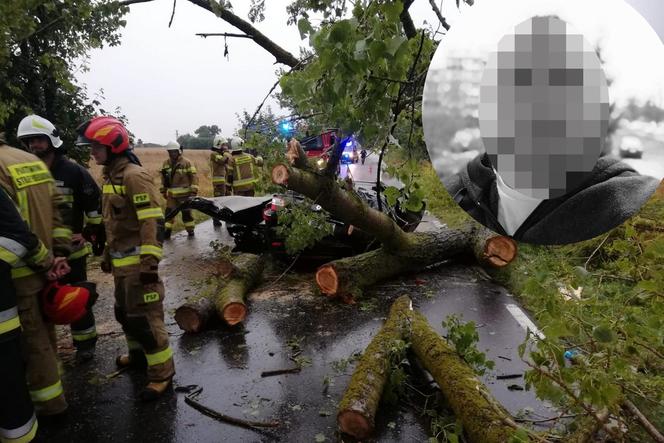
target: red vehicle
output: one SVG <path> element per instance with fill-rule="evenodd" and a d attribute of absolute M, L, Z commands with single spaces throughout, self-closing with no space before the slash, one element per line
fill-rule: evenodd
<path fill-rule="evenodd" d="M 329 158 L 329 150 L 333 147 L 337 129 L 334 128 L 323 131 L 320 135 L 310 136 L 299 141 L 303 149 L 306 153 L 308 157 L 319 157 L 325 159 Z"/>

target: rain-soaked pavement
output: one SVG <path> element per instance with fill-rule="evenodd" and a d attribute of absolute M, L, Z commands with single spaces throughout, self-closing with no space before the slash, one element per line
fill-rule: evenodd
<path fill-rule="evenodd" d="M 184 335 L 172 319 L 173 312 L 186 296 L 194 294 L 205 279 L 214 256 L 209 244 L 212 239 L 229 240 L 224 229 L 215 231 L 209 220 L 197 226 L 195 238 L 189 239 L 181 232 L 166 244 L 161 270 L 167 289 L 166 299 L 167 323 L 175 356 L 177 374 L 174 380 L 176 386 L 197 385 L 204 388 L 197 401 L 224 414 L 254 421 L 279 420 L 279 428 L 259 432 L 219 422 L 202 414 L 184 403 L 184 394 L 172 392 L 156 403 L 143 404 L 135 399 L 145 380 L 144 375 L 128 372 L 115 374 L 114 358 L 125 349 L 123 337 L 112 313 L 112 288 L 108 276 L 100 284 L 101 296 L 95 307 L 100 335 L 95 361 L 78 365 L 72 357 L 68 338 L 62 339 L 60 352 L 65 363 L 64 384 L 70 406 L 68 414 L 57 422 L 40 422 L 40 440 L 50 442 L 104 442 L 108 441 L 155 442 L 250 442 L 273 441 L 295 442 L 340 441 L 336 431 L 336 403 L 341 397 L 352 372 L 353 364 L 345 365 L 346 360 L 364 349 L 383 322 L 393 299 L 407 293 L 437 330 L 442 333 L 441 321 L 452 313 L 463 314 L 464 321 L 473 320 L 479 325 L 480 347 L 497 366 L 484 379 L 494 396 L 513 413 L 527 407 L 546 416 L 553 414 L 528 391 L 508 389 L 510 385 L 523 385 L 523 378 L 498 380 L 496 375 L 521 374 L 526 369 L 516 353 L 526 332 L 514 315 L 516 302 L 504 289 L 488 281 L 471 268 L 453 265 L 387 282 L 370 292 L 365 302 L 350 306 L 337 303 L 315 294 L 311 287 L 312 274 L 284 278 L 273 284 L 281 271 L 275 270 L 251 296 L 246 324 L 238 329 L 218 328 L 195 335 Z M 405 407 L 379 409 L 375 440 L 383 442 L 426 441 L 428 437 L 423 420 L 413 409 Z M 299 351 L 299 360 L 311 362 L 298 373 L 262 378 L 261 371 L 294 367 L 291 357 Z M 91 277 L 102 279 L 101 274 L 93 272 Z"/>

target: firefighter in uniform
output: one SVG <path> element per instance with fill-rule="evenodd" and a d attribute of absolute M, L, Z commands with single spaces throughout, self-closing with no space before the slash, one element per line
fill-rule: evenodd
<path fill-rule="evenodd" d="M 10 270 L 16 292 L 19 316 L 22 329 L 22 347 L 26 364 L 29 393 L 38 415 L 55 415 L 64 412 L 67 407 L 58 369 L 54 326 L 43 319 L 39 304 L 40 294 L 47 281 L 47 274 L 41 270 L 32 268 L 29 262 L 19 262 Z M 59 213 L 60 195 L 54 185 L 54 181 L 46 165 L 34 155 L 8 146 L 0 139 L 0 184 L 17 206 L 22 218 L 47 249 L 55 255 L 53 268 L 69 271 L 66 258 L 70 255 L 71 230 L 62 224 Z"/>
<path fill-rule="evenodd" d="M 226 140 L 219 135 L 215 136 L 213 141 L 212 152 L 210 156 L 210 169 L 212 177 L 213 193 L 214 197 L 225 196 L 227 191 L 226 174 L 228 158 L 225 154 L 228 150 L 228 146 Z M 213 221 L 213 226 L 221 226 L 221 221 L 215 218 Z"/>
<path fill-rule="evenodd" d="M 166 210 L 167 212 L 175 208 L 189 197 L 197 195 L 198 191 L 198 180 L 196 166 L 182 155 L 182 149 L 178 143 L 171 141 L 166 146 L 169 157 L 164 163 L 161 170 L 162 182 L 161 192 L 166 199 Z M 182 210 L 182 220 L 189 237 L 194 236 L 194 229 L 195 225 L 190 209 Z M 173 223 L 173 219 L 166 220 L 165 231 L 165 238 L 169 239 L 171 234 Z"/>
<path fill-rule="evenodd" d="M 19 213 L 15 204 L 1 186 L 0 188 L 0 263 L 0 351 L 3 361 L 0 365 L 0 391 L 3 395 L 3 401 L 0 401 L 0 442 L 7 443 L 29 442 L 34 438 L 37 430 L 37 421 L 32 402 L 26 383 L 25 370 L 20 346 L 21 326 L 19 318 L 15 288 L 11 276 L 11 268 L 22 261 L 34 267 L 44 270 L 48 269 L 52 261 L 52 256 L 42 242 L 31 232 Z"/>
<path fill-rule="evenodd" d="M 62 142 L 54 125 L 48 120 L 36 115 L 29 115 L 20 122 L 16 136 L 23 142 L 30 152 L 36 155 L 48 166 L 62 197 L 63 203 L 59 209 L 63 222 L 72 232 L 72 252 L 68 258 L 68 262 L 71 269 L 70 273 L 63 279 L 62 283 L 74 283 L 87 281 L 87 257 L 91 252 L 91 245 L 81 236 L 84 228 L 89 232 L 98 231 L 101 227 L 102 218 L 100 212 L 100 192 L 99 187 L 86 169 L 68 159 L 63 153 Z M 89 309 L 81 320 L 71 324 L 71 332 L 78 360 L 87 361 L 93 358 L 97 336 L 93 311 Z"/>
<path fill-rule="evenodd" d="M 169 339 L 165 325 L 163 308 L 164 286 L 158 274 L 158 265 L 162 255 L 163 226 L 164 222 L 159 193 L 148 171 L 144 169 L 129 147 L 129 135 L 123 124 L 114 118 L 103 116 L 94 118 L 82 124 L 77 130 L 79 136 L 76 144 L 91 146 L 92 156 L 98 165 L 104 165 L 102 193 L 102 212 L 106 233 L 107 244 L 101 270 L 113 273 L 115 288 L 115 314 L 126 336 L 129 353 L 118 357 L 115 362 L 121 367 L 143 367 L 147 364 L 148 383 L 140 395 L 143 401 L 155 400 L 168 389 L 175 371 Z"/>
<path fill-rule="evenodd" d="M 231 160 L 233 169 L 233 180 L 232 185 L 233 195 L 246 196 L 254 196 L 255 186 L 258 180 L 258 172 L 257 167 L 262 166 L 263 162 L 261 157 L 256 157 L 243 151 L 243 145 L 244 141 L 238 137 L 233 137 L 230 141 L 230 146 L 232 158 Z"/>

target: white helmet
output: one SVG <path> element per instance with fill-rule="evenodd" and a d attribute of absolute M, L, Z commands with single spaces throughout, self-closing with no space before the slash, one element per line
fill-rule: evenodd
<path fill-rule="evenodd" d="M 59 131 L 50 121 L 42 117 L 32 114 L 34 115 L 29 115 L 22 119 L 18 126 L 17 137 L 21 140 L 29 137 L 43 135 L 49 137 L 51 143 L 54 148 L 59 148 L 63 143 L 59 136 Z"/>
<path fill-rule="evenodd" d="M 228 141 L 227 139 L 221 136 L 221 134 L 219 134 L 214 137 L 213 141 L 212 146 L 215 149 L 221 149 L 222 145 L 227 143 Z"/>
<path fill-rule="evenodd" d="M 166 145 L 165 147 L 167 151 L 176 151 L 174 150 L 180 151 L 181 149 L 181 147 L 179 143 L 175 141 L 169 141 Z"/>
<path fill-rule="evenodd" d="M 241 149 L 244 143 L 243 139 L 239 137 L 231 137 L 229 140 L 230 147 L 232 150 Z"/>

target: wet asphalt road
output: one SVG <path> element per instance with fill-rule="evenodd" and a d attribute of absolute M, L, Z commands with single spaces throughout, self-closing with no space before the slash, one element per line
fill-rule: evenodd
<path fill-rule="evenodd" d="M 523 379 L 495 380 L 497 374 L 522 374 L 525 369 L 517 354 L 517 347 L 525 338 L 525 331 L 505 307 L 516 302 L 504 289 L 479 277 L 480 273 L 463 266 L 449 266 L 388 282 L 370 292 L 367 302 L 352 306 L 342 305 L 313 293 L 311 273 L 285 278 L 271 285 L 281 271 L 275 269 L 251 296 L 246 326 L 232 329 L 220 327 L 197 335 L 183 335 L 172 319 L 173 311 L 185 297 L 201 289 L 213 259 L 209 241 L 216 238 L 228 241 L 225 230 L 214 230 L 209 220 L 197 226 L 194 240 L 178 233 L 165 247 L 165 258 L 161 270 L 167 289 L 167 323 L 175 356 L 177 374 L 174 381 L 177 386 L 198 385 L 203 388 L 198 401 L 225 414 L 250 420 L 278 420 L 282 425 L 274 430 L 258 432 L 215 421 L 185 404 L 183 394 L 174 392 L 151 404 L 143 404 L 134 399 L 146 381 L 144 375 L 127 372 L 108 378 L 115 371 L 114 357 L 125 350 L 124 340 L 113 318 L 111 285 L 107 278 L 100 286 L 101 296 L 95 308 L 101 335 L 94 361 L 78 366 L 72 357 L 66 336 L 61 342 L 65 369 L 63 381 L 70 406 L 68 414 L 56 423 L 41 421 L 40 440 L 50 442 L 249 442 L 272 441 L 296 442 L 339 441 L 336 431 L 336 403 L 341 397 L 352 372 L 353 364 L 344 367 L 344 360 L 363 350 L 384 321 L 392 300 L 407 293 L 437 330 L 442 333 L 441 321 L 450 313 L 463 314 L 464 320 L 473 320 L 479 325 L 480 349 L 488 349 L 488 356 L 497 366 L 484 379 L 493 393 L 513 414 L 527 406 L 546 416 L 552 413 L 531 392 L 508 390 L 508 385 L 523 385 Z M 409 407 L 379 409 L 375 440 L 385 442 L 426 441 L 428 437 L 422 418 Z M 311 362 L 300 373 L 261 378 L 261 371 L 294 367 L 289 357 L 298 349 L 299 357 Z M 421 225 L 431 228 L 431 222 Z"/>

